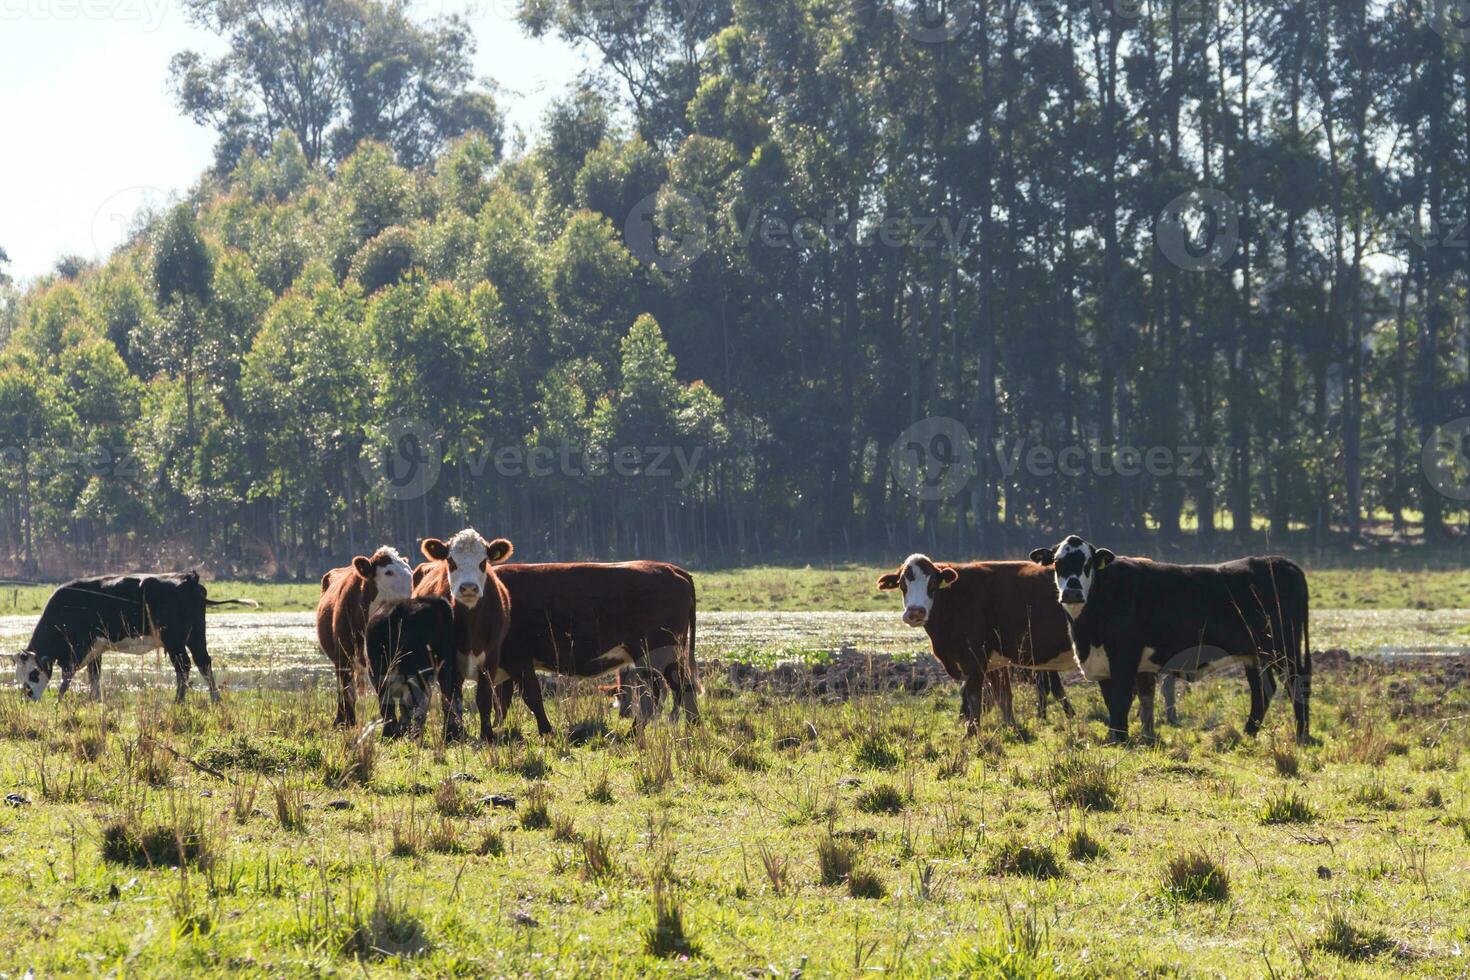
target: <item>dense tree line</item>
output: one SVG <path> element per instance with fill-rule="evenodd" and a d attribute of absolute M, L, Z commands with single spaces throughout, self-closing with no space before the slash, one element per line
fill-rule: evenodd
<path fill-rule="evenodd" d="M 1174 543 L 1219 537 L 1358 541 L 1390 531 L 1431 542 L 1459 535 L 1463 472 L 1422 462 L 1469 412 L 1470 28 L 1444 3 L 1289 0 L 959 0 L 919 7 L 868 0 L 524 0 L 521 26 L 590 46 L 606 70 L 557 101 L 530 142 L 504 156 L 497 110 L 463 68 L 471 38 L 459 22 L 414 25 L 395 4 L 222 0 L 190 7 L 233 42 L 224 59 L 176 58 L 180 105 L 220 131 L 219 163 L 178 207 L 150 217 L 101 267 L 67 267 L 0 305 L 0 542 L 16 568 L 91 567 L 153 551 L 229 569 L 312 575 L 326 557 L 474 523 L 532 557 L 651 554 L 697 560 L 896 553 L 919 544 L 959 554 L 1009 553 L 1065 526 L 1117 541 Z M 334 81 L 329 104 L 275 82 L 306 65 Z"/>

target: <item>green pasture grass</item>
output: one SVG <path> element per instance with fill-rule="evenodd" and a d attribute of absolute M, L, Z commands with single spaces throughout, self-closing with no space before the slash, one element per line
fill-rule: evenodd
<path fill-rule="evenodd" d="M 992 714 L 975 737 L 963 736 L 954 689 L 837 701 L 738 691 L 712 671 L 699 727 L 657 723 L 638 736 L 595 695 L 575 692 L 550 707 L 559 733 L 543 742 L 518 705 L 502 745 L 443 744 L 436 707 L 423 741 L 381 742 L 372 731 L 332 731 L 330 692 L 236 691 L 215 707 L 197 692 L 177 707 L 167 687 L 31 704 L 0 696 L 0 780 L 12 798 L 0 808 L 0 909 L 8 974 L 257 975 L 845 976 L 881 971 L 901 976 L 1456 976 L 1470 941 L 1470 750 L 1461 746 L 1470 693 L 1418 681 L 1408 696 L 1387 691 L 1406 671 L 1319 672 L 1312 706 L 1320 744 L 1288 750 L 1291 711 L 1278 699 L 1258 739 L 1237 736 L 1248 709 L 1244 684 L 1230 677 L 1190 686 L 1180 699 L 1183 722 L 1152 745 L 1106 746 L 1097 693 L 1074 689 L 1079 719 L 1038 722 L 1028 696 L 1017 695 L 1023 733 L 997 727 Z"/>

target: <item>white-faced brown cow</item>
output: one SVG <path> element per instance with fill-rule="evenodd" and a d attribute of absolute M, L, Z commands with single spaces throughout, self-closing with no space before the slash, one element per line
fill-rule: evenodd
<path fill-rule="evenodd" d="M 513 544 L 504 538 L 487 541 L 474 529 L 464 529 L 447 542 L 434 538 L 424 540 L 421 550 L 427 562 L 418 566 L 413 573 L 414 597 L 447 597 L 453 606 L 456 649 L 459 657 L 459 679 L 476 679 L 476 704 L 479 712 L 481 739 L 488 742 L 493 738 L 494 693 L 497 682 L 506 678 L 501 672 L 501 652 L 511 621 L 511 599 L 494 566 L 508 559 L 513 551 Z"/>
<path fill-rule="evenodd" d="M 1110 740 L 1125 741 L 1135 681 L 1169 670 L 1191 679 L 1233 662 L 1245 665 L 1252 692 L 1247 734 L 1258 732 L 1270 697 L 1260 671 L 1285 674 L 1296 717 L 1296 736 L 1301 742 L 1309 739 L 1310 653 L 1308 632 L 1309 598 L 1305 574 L 1297 564 L 1280 557 L 1252 557 L 1215 565 L 1178 565 L 1115 556 L 1073 534 L 1054 548 L 1039 548 L 1030 555 L 1038 567 L 1054 573 L 1054 597 L 1065 613 L 1073 651 L 1085 676 L 1099 682 L 1108 707 Z M 1151 709 L 1145 719 L 1147 735 L 1151 726 Z"/>
<path fill-rule="evenodd" d="M 339 726 L 356 725 L 355 705 L 359 670 L 364 668 L 364 645 L 368 621 L 374 612 L 407 600 L 411 595 L 412 571 L 395 549 L 384 546 L 369 557 L 357 556 L 350 565 L 328 571 L 321 579 L 321 590 L 316 615 L 317 634 L 321 648 L 334 667 L 338 684 L 338 703 L 335 724 Z"/>
<path fill-rule="evenodd" d="M 1027 561 L 937 563 L 921 553 L 907 558 L 896 572 L 880 576 L 876 586 L 881 590 L 901 590 L 904 600 L 903 622 L 913 628 L 923 627 L 928 634 L 934 654 L 952 678 L 962 683 L 962 717 L 973 727 L 985 702 L 987 686 L 993 691 L 1004 722 L 1014 724 L 1009 684 L 995 685 L 993 675 L 1014 666 L 1041 672 L 1045 679 L 1075 667 L 1065 617 L 1057 607 L 1050 575 Z M 1060 693 L 1060 682 L 1053 688 L 1048 680 L 1048 693 Z M 1071 705 L 1063 698 L 1064 709 L 1071 716 Z M 1151 685 L 1145 694 L 1151 703 L 1153 692 Z"/>

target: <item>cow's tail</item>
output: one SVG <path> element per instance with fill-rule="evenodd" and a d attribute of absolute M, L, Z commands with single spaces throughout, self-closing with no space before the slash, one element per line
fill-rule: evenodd
<path fill-rule="evenodd" d="M 1301 645 L 1298 650 L 1298 681 L 1299 689 L 1296 695 L 1304 705 L 1309 702 L 1311 690 L 1312 656 L 1309 633 L 1310 605 L 1309 589 L 1303 572 L 1301 585 L 1300 626 Z"/>
<path fill-rule="evenodd" d="M 702 697 L 704 693 L 696 652 L 697 593 L 692 578 L 687 576 L 690 592 L 689 619 L 687 641 L 687 669 L 689 678 L 695 693 Z"/>
<path fill-rule="evenodd" d="M 234 598 L 222 600 L 218 600 L 206 598 L 204 601 L 206 606 L 212 607 L 216 606 L 233 605 L 239 605 L 254 609 L 258 609 L 260 605 L 256 600 L 245 598 Z"/>

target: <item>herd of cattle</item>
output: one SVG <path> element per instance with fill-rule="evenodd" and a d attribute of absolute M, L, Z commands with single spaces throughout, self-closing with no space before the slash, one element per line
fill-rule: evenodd
<path fill-rule="evenodd" d="M 365 672 L 378 695 L 385 736 L 422 731 L 436 686 L 442 699 L 446 738 L 464 737 L 462 685 L 473 678 L 482 740 L 491 740 L 517 689 L 543 735 L 550 732 L 537 671 L 588 678 L 619 677 L 619 705 L 642 722 L 652 715 L 667 691 L 674 712 L 697 722 L 701 685 L 695 653 L 696 593 L 690 573 L 664 562 L 507 564 L 513 545 L 466 528 L 449 540 L 425 539 L 417 568 L 388 546 L 323 575 L 317 613 L 318 640 L 338 679 L 337 725 L 355 725 L 357 680 Z M 926 629 L 936 658 L 961 686 L 961 717 L 971 726 L 991 703 L 1012 724 L 1010 668 L 1034 671 L 1042 704 L 1052 695 L 1072 714 L 1059 674 L 1076 668 L 1101 687 L 1111 740 L 1125 741 L 1135 694 L 1144 735 L 1153 737 L 1155 685 L 1162 673 L 1169 720 L 1173 721 L 1173 679 L 1193 679 L 1227 664 L 1243 664 L 1252 699 L 1246 733 L 1256 733 L 1281 676 L 1291 696 L 1298 740 L 1309 739 L 1310 658 L 1308 589 L 1302 568 L 1280 557 L 1248 558 L 1216 565 L 1178 565 L 1116 556 L 1073 535 L 1053 548 L 1036 549 L 1028 560 L 940 564 L 918 553 L 878 580 L 877 588 L 902 592 L 904 624 Z M 94 697 L 100 697 L 101 654 L 109 650 L 142 653 L 162 646 L 175 670 L 178 700 L 185 696 L 191 658 L 219 700 L 204 631 L 206 607 L 253 603 L 247 599 L 211 600 L 197 573 L 83 578 L 63 585 L 51 596 L 25 650 L 16 656 L 16 678 L 27 698 L 38 701 L 59 665 L 64 695 L 77 671 L 86 667 Z"/>

